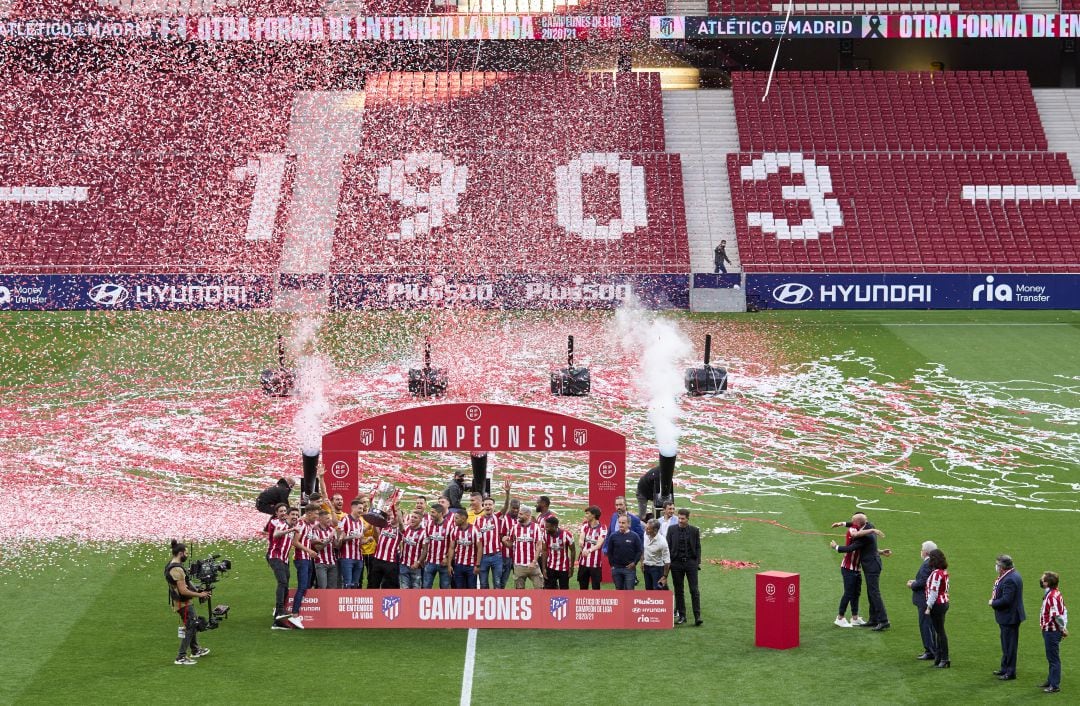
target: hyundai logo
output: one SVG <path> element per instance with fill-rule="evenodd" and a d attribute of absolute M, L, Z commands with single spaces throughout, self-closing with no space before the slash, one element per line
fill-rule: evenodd
<path fill-rule="evenodd" d="M 786 283 L 773 289 L 772 294 L 774 300 L 781 303 L 791 305 L 797 305 L 810 301 L 813 297 L 812 289 L 807 285 L 799 283 Z"/>
<path fill-rule="evenodd" d="M 0 304 L 5 304 L 10 303 L 12 298 L 10 289 L 5 286 L 0 286 Z"/>
<path fill-rule="evenodd" d="M 124 286 L 113 283 L 104 283 L 95 286 L 89 290 L 88 294 L 92 301 L 98 304 L 109 306 L 116 306 L 126 301 L 129 296 L 128 290 Z"/>

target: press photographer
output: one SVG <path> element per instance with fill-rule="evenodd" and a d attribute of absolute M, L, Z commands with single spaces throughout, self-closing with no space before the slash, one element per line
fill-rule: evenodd
<path fill-rule="evenodd" d="M 179 650 L 174 665 L 197 665 L 196 659 L 209 653 L 210 649 L 197 645 L 197 617 L 195 608 L 192 604 L 192 599 L 210 599 L 210 590 L 200 591 L 194 589 L 184 565 L 187 561 L 187 550 L 184 544 L 171 540 L 172 557 L 169 564 L 165 567 L 164 575 L 169 587 L 169 596 L 170 606 L 177 612 L 181 626 L 178 631 L 180 640 Z"/>

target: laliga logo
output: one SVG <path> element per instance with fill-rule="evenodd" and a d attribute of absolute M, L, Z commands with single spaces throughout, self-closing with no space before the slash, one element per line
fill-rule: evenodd
<path fill-rule="evenodd" d="M 794 596 L 796 591 L 796 587 L 793 583 L 789 584 L 787 588 L 787 592 L 789 596 Z"/>
<path fill-rule="evenodd" d="M 470 405 L 465 411 L 465 415 L 468 420 L 474 422 L 480 419 L 482 414 L 481 410 L 478 406 L 474 405 Z"/>
<path fill-rule="evenodd" d="M 778 302 L 790 305 L 798 305 L 810 301 L 813 297 L 812 289 L 807 285 L 799 283 L 785 283 L 773 289 L 772 294 L 773 298 Z"/>
<path fill-rule="evenodd" d="M 10 303 L 12 298 L 10 289 L 5 286 L 0 286 L 0 305 L 6 304 Z"/>
<path fill-rule="evenodd" d="M 347 463 L 339 460 L 334 463 L 331 468 L 331 472 L 332 476 L 338 479 L 343 479 L 349 474 L 349 467 Z"/>
<path fill-rule="evenodd" d="M 598 473 L 602 479 L 609 480 L 615 476 L 617 468 L 613 461 L 603 461 L 598 467 Z"/>
<path fill-rule="evenodd" d="M 124 286 L 113 283 L 102 283 L 91 288 L 88 293 L 89 296 L 95 303 L 107 306 L 116 306 L 126 301 L 129 297 L 128 291 Z"/>
<path fill-rule="evenodd" d="M 773 596 L 776 592 L 776 588 L 775 584 L 769 583 L 766 586 L 765 591 L 768 596 Z"/>

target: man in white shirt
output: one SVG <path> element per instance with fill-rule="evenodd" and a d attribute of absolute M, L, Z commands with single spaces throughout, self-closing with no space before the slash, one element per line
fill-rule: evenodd
<path fill-rule="evenodd" d="M 663 506 L 661 515 L 658 519 L 660 523 L 659 532 L 659 536 L 666 540 L 668 528 L 678 524 L 675 506 L 672 501 L 666 501 Z"/>
<path fill-rule="evenodd" d="M 646 536 L 644 542 L 644 552 L 643 559 L 646 590 L 667 590 L 667 578 L 671 564 L 669 548 L 665 538 L 660 535 L 661 521 L 652 518 L 646 525 Z"/>

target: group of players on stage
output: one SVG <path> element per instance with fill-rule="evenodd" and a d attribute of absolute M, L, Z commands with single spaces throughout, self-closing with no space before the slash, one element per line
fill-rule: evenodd
<path fill-rule="evenodd" d="M 475 491 L 470 494 L 468 507 L 455 507 L 446 493 L 430 504 L 421 495 L 409 511 L 392 504 L 386 513 L 386 527 L 379 527 L 365 519 L 372 507 L 365 496 L 352 500 L 347 514 L 340 494 L 326 500 L 314 493 L 301 509 L 280 502 L 263 530 L 268 541 L 267 560 L 276 577 L 277 587 L 273 628 L 303 627 L 300 609 L 305 593 L 310 588 L 362 588 L 379 589 L 434 588 L 437 577 L 439 589 L 507 588 L 512 577 L 514 588 L 568 589 L 575 566 L 580 590 L 601 588 L 601 564 L 609 536 L 632 524 L 645 546 L 641 520 L 626 511 L 625 499 L 619 498 L 609 527 L 602 524 L 600 507 L 588 506 L 581 524 L 572 531 L 561 524 L 544 495 L 538 499 L 535 511 L 510 496 L 510 478 L 503 481 L 505 496 L 501 509 L 496 511 L 494 500 Z M 298 574 L 292 605 L 286 606 L 290 576 L 290 558 Z M 673 504 L 664 509 L 664 529 L 676 523 Z M 645 557 L 642 549 L 636 562 Z"/>

